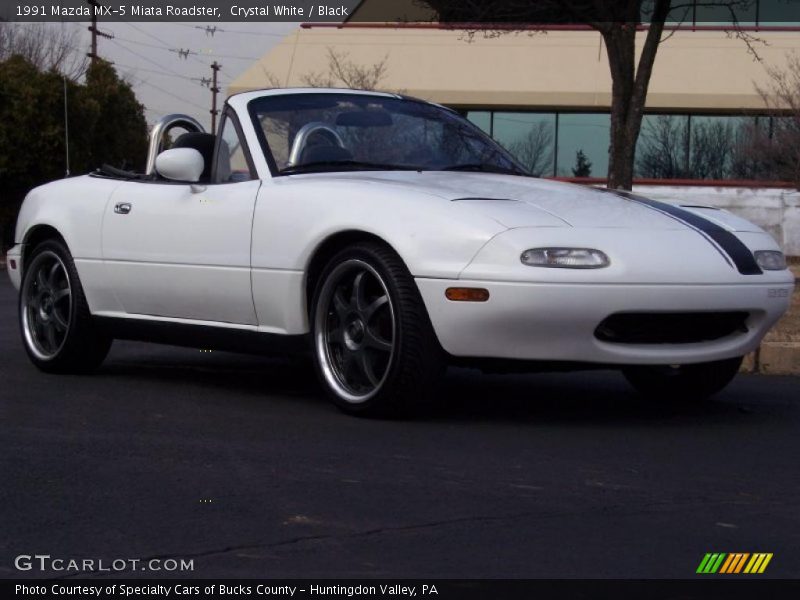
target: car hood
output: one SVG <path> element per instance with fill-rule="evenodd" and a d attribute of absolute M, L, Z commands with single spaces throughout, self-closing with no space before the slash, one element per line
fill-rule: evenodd
<path fill-rule="evenodd" d="M 668 215 L 618 194 L 585 186 L 535 178 L 495 174 L 434 171 L 388 171 L 323 174 L 311 176 L 340 181 L 357 181 L 364 184 L 400 186 L 438 197 L 451 202 L 459 210 L 476 211 L 508 228 L 545 226 L 552 227 L 630 228 L 657 230 L 684 229 L 686 225 Z M 711 207 L 683 205 L 684 210 L 698 214 L 730 231 L 762 231 L 758 227 L 725 211 Z"/>

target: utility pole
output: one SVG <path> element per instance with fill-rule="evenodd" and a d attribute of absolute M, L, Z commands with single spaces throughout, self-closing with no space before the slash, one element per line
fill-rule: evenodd
<path fill-rule="evenodd" d="M 217 95 L 220 91 L 217 78 L 218 72 L 222 67 L 215 61 L 211 64 L 212 74 L 212 85 L 210 89 L 212 94 L 212 107 L 210 112 L 211 114 L 211 133 L 216 134 L 216 119 L 219 112 L 217 108 Z"/>
<path fill-rule="evenodd" d="M 92 9 L 91 18 L 91 24 L 87 29 L 92 33 L 91 42 L 91 52 L 86 55 L 91 58 L 92 65 L 93 63 L 94 65 L 99 57 L 97 51 L 97 37 L 100 36 L 109 39 L 113 39 L 113 35 L 99 30 L 97 26 L 97 15 L 101 6 L 97 0 L 86 0 Z"/>

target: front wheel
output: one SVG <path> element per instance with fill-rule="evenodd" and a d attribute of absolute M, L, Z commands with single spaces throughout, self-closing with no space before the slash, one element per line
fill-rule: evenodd
<path fill-rule="evenodd" d="M 364 243 L 352 246 L 340 252 L 329 261 L 318 280 L 311 308 L 311 316 L 315 363 L 320 378 L 330 397 L 338 407 L 349 414 L 386 416 L 406 413 L 432 397 L 433 388 L 443 368 L 443 357 L 415 282 L 400 258 L 391 249 L 378 244 Z"/>
<path fill-rule="evenodd" d="M 99 366 L 107 354 L 111 345 L 111 338 L 98 331 L 92 320 L 73 260 L 67 248 L 59 241 L 49 240 L 38 245 L 32 250 L 24 271 L 19 300 L 19 315 L 24 346 L 33 364 L 45 372 L 64 373 L 87 372 Z"/>
<path fill-rule="evenodd" d="M 704 363 L 681 365 L 633 366 L 623 369 L 623 373 L 627 380 L 638 392 L 647 397 L 678 402 L 703 400 L 719 392 L 729 384 L 739 370 L 743 356 L 724 360 Z"/>

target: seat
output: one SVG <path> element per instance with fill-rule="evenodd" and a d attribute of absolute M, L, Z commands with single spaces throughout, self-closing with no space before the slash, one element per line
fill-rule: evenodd
<path fill-rule="evenodd" d="M 322 145 L 307 147 L 303 150 L 299 164 L 309 164 L 323 162 L 335 162 L 351 160 L 354 159 L 352 153 L 345 149 L 337 146 Z"/>
<path fill-rule="evenodd" d="M 192 148 L 198 151 L 202 155 L 204 162 L 204 168 L 200 178 L 200 182 L 210 182 L 213 160 L 215 140 L 215 135 L 209 133 L 189 132 L 181 135 L 173 143 L 172 148 Z"/>

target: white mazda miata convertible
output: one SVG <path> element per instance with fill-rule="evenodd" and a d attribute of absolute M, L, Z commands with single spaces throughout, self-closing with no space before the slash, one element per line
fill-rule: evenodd
<path fill-rule="evenodd" d="M 758 227 L 721 209 L 655 201 L 630 194 L 542 180 L 529 176 L 513 157 L 468 121 L 447 108 L 398 95 L 347 90 L 292 89 L 243 93 L 227 99 L 217 135 L 206 133 L 192 118 L 172 114 L 153 129 L 146 173 L 138 174 L 111 168 L 41 186 L 28 194 L 19 216 L 14 247 L 8 255 L 9 274 L 20 292 L 19 314 L 25 349 L 36 366 L 47 372 L 87 371 L 103 362 L 114 337 L 247 351 L 311 350 L 320 379 L 334 402 L 348 413 L 373 414 L 404 410 L 426 398 L 446 363 L 454 363 L 492 370 L 619 368 L 641 393 L 679 399 L 706 397 L 722 389 L 736 374 L 743 355 L 753 350 L 787 307 L 795 282 L 775 241 Z M 163 151 L 166 132 L 177 125 L 189 130 Z"/>

